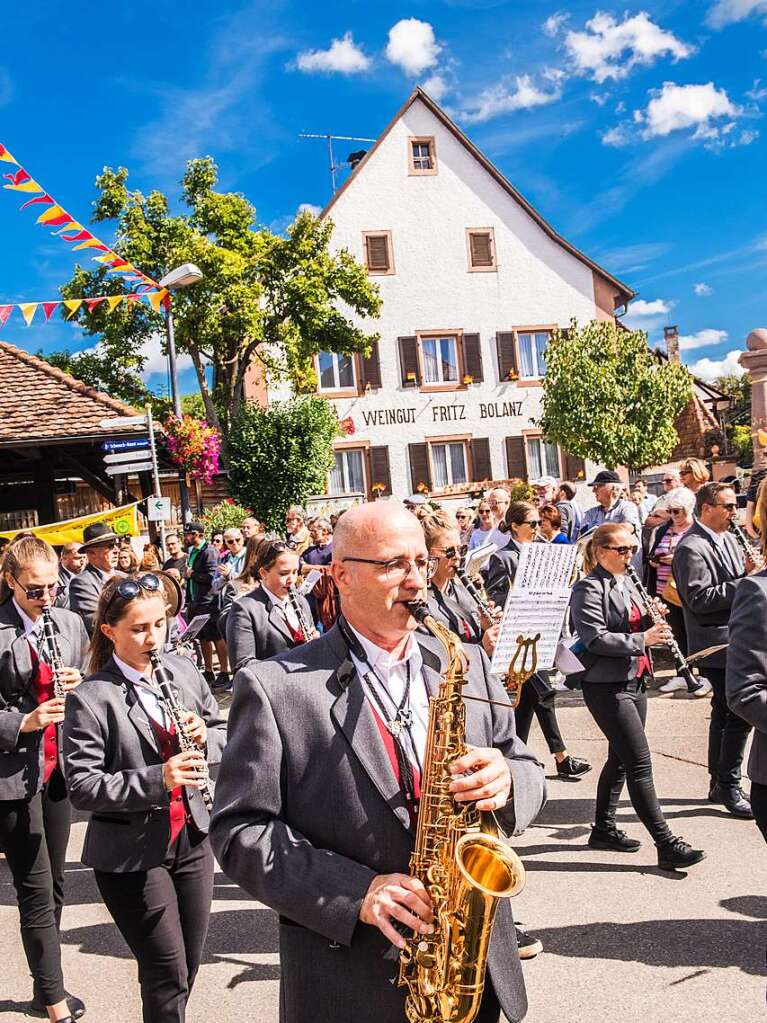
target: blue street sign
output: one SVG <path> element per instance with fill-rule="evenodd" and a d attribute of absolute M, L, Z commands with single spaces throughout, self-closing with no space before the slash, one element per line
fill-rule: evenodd
<path fill-rule="evenodd" d="M 142 438 L 134 438 L 118 440 L 106 441 L 101 444 L 102 450 L 111 452 L 122 451 L 136 450 L 150 447 L 150 441 L 148 437 Z"/>

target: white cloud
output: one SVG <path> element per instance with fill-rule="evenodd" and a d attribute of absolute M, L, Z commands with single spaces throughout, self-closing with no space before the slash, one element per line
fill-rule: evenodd
<path fill-rule="evenodd" d="M 440 102 L 445 96 L 450 88 L 444 76 L 439 74 L 434 74 L 427 79 L 422 83 L 422 87 L 427 94 L 436 102 Z"/>
<path fill-rule="evenodd" d="M 619 247 L 609 250 L 599 258 L 600 262 L 614 272 L 633 273 L 643 270 L 655 260 L 667 253 L 671 247 L 670 243 L 664 242 L 648 242 Z"/>
<path fill-rule="evenodd" d="M 603 144 L 608 146 L 621 147 L 630 144 L 633 138 L 633 134 L 627 126 L 621 125 L 617 125 L 601 133 L 600 137 Z"/>
<path fill-rule="evenodd" d="M 755 14 L 767 17 L 767 0 L 717 0 L 709 10 L 706 17 L 707 24 L 714 28 L 720 28 L 729 24 L 742 21 Z"/>
<path fill-rule="evenodd" d="M 655 317 L 668 314 L 671 310 L 671 305 L 664 300 L 660 299 L 650 301 L 646 301 L 642 299 L 637 299 L 632 302 L 629 307 L 629 314 L 633 317 Z"/>
<path fill-rule="evenodd" d="M 320 206 L 310 203 L 300 203 L 296 212 L 299 214 L 306 212 L 310 213 L 314 217 L 318 216 L 322 209 Z"/>
<path fill-rule="evenodd" d="M 152 335 L 142 348 L 140 354 L 145 357 L 146 361 L 143 369 L 137 374 L 142 381 L 147 384 L 153 376 L 167 377 L 168 369 L 167 355 L 163 351 L 164 336 L 157 333 Z M 191 357 L 187 354 L 177 353 L 177 373 L 180 374 L 194 367 Z M 100 341 L 97 345 L 80 350 L 79 354 L 92 354 L 105 355 L 105 350 Z"/>
<path fill-rule="evenodd" d="M 694 285 L 694 291 L 695 295 L 703 297 L 708 296 L 712 294 L 713 290 L 709 285 L 703 282 L 699 282 Z"/>
<path fill-rule="evenodd" d="M 707 328 L 690 335 L 680 335 L 679 340 L 679 345 L 680 351 L 688 351 L 705 347 L 711 347 L 722 343 L 728 339 L 728 332 L 724 330 Z"/>
<path fill-rule="evenodd" d="M 437 43 L 433 28 L 429 23 L 413 18 L 399 20 L 389 31 L 388 43 L 385 52 L 386 58 L 392 63 L 398 66 L 408 75 L 415 76 L 434 66 L 442 47 Z"/>
<path fill-rule="evenodd" d="M 709 383 L 714 382 L 719 376 L 728 375 L 742 376 L 745 372 L 744 368 L 740 366 L 738 360 L 742 352 L 738 350 L 732 350 L 726 354 L 722 360 L 713 360 L 709 358 L 704 358 L 686 366 L 693 375 Z"/>
<path fill-rule="evenodd" d="M 762 80 L 760 78 L 756 78 L 753 83 L 752 88 L 745 93 L 746 96 L 756 102 L 757 102 L 767 97 L 767 87 L 761 84 Z"/>
<path fill-rule="evenodd" d="M 695 128 L 695 138 L 714 138 L 729 130 L 728 124 L 717 126 L 711 122 L 724 118 L 736 118 L 742 111 L 732 103 L 724 89 L 717 89 L 713 83 L 680 86 L 671 82 L 665 82 L 660 90 L 656 91 L 641 119 L 644 138 L 663 137 L 675 131 L 687 128 Z"/>
<path fill-rule="evenodd" d="M 543 24 L 542 28 L 544 33 L 551 38 L 555 37 L 560 31 L 565 23 L 569 20 L 570 16 L 569 12 L 561 12 L 561 11 L 549 16 Z"/>
<path fill-rule="evenodd" d="M 487 89 L 477 96 L 467 101 L 461 115 L 464 120 L 470 123 L 483 122 L 505 113 L 547 105 L 556 101 L 561 97 L 561 86 L 556 82 L 549 91 L 540 89 L 533 81 L 530 75 L 516 76 L 512 89 L 505 82 Z"/>
<path fill-rule="evenodd" d="M 309 73 L 330 73 L 353 74 L 367 71 L 372 61 L 354 42 L 351 32 L 347 32 L 341 39 L 333 39 L 329 48 L 325 50 L 310 50 L 299 53 L 296 62 L 297 68 L 301 71 Z"/>
<path fill-rule="evenodd" d="M 600 83 L 609 79 L 618 80 L 626 77 L 636 65 L 649 66 L 662 56 L 669 56 L 675 61 L 691 57 L 695 48 L 683 42 L 653 22 L 645 11 L 631 17 L 625 14 L 623 22 L 618 22 L 612 15 L 599 11 L 585 26 L 585 32 L 569 31 L 565 38 L 565 47 L 576 70 Z"/>

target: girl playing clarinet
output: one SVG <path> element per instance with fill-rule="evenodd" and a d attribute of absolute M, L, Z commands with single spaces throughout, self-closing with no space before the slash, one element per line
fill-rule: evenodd
<path fill-rule="evenodd" d="M 225 741 L 225 723 L 203 677 L 187 657 L 164 653 L 160 663 L 183 708 L 183 726 L 198 748 L 181 752 L 176 728 L 152 668 L 150 653 L 161 651 L 166 636 L 166 602 L 159 578 L 152 573 L 132 579 L 112 579 L 101 594 L 90 655 L 90 674 L 67 706 L 64 734 L 67 780 L 73 805 L 90 814 L 81 861 L 93 869 L 101 896 L 137 961 L 144 1023 L 182 1023 L 201 958 L 208 924 L 213 882 L 213 859 L 207 836 L 209 814 L 200 792 L 204 763 L 218 764 Z"/>

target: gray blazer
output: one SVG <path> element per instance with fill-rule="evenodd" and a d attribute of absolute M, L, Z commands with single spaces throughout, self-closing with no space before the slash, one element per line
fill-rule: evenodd
<path fill-rule="evenodd" d="M 30 799 L 42 788 L 44 774 L 42 730 L 26 733 L 20 733 L 23 718 L 37 707 L 37 701 L 32 687 L 33 675 L 32 653 L 21 620 L 11 600 L 0 606 L 0 800 Z M 62 659 L 66 667 L 83 668 L 88 644 L 88 637 L 80 617 L 67 610 L 53 607 L 52 617 Z M 63 770 L 62 749 L 59 743 L 59 767 Z"/>
<path fill-rule="evenodd" d="M 101 592 L 106 582 L 111 578 L 91 564 L 87 564 L 81 573 L 74 577 L 69 584 L 69 608 L 81 617 L 89 635 L 93 634 L 98 603 Z"/>
<path fill-rule="evenodd" d="M 323 636 L 267 662 L 251 663 L 237 674 L 229 723 L 229 742 L 222 763 L 211 826 L 211 840 L 222 870 L 249 893 L 281 914 L 281 1020 L 285 1023 L 341 1023 L 402 1023 L 404 990 L 390 983 L 397 972 L 397 952 L 376 928 L 357 923 L 361 903 L 373 877 L 382 873 L 407 872 L 415 834 L 371 708 L 337 625 Z M 488 704 L 466 701 L 467 743 L 500 748 L 508 761 L 513 779 L 513 796 L 498 816 L 508 831 L 518 834 L 533 821 L 545 801 L 543 768 L 515 735 L 514 713 Z M 527 1006 L 508 899 L 500 902 L 489 957 L 490 970 L 503 1010 L 511 1021 L 521 1020 Z M 488 660 L 479 646 L 466 646 L 470 666 L 466 693 L 507 703 L 504 689 L 488 674 Z M 436 694 L 442 669 L 441 644 L 418 634 L 428 689 Z"/>
<path fill-rule="evenodd" d="M 170 799 L 162 777 L 162 762 L 155 733 L 131 683 L 122 674 L 112 658 L 102 670 L 86 679 L 68 698 L 63 732 L 67 783 L 72 805 L 90 813 L 81 862 L 98 870 L 116 872 L 147 870 L 160 865 L 167 855 L 170 833 Z M 225 722 L 205 681 L 189 658 L 164 652 L 162 660 L 182 705 L 202 717 L 207 727 L 207 756 L 209 764 L 219 764 L 225 741 Z M 206 834 L 210 818 L 198 789 L 184 788 L 186 806 L 198 830 Z"/>
<path fill-rule="evenodd" d="M 445 625 L 465 642 L 477 643 L 482 641 L 482 633 L 477 606 L 460 580 L 454 579 L 448 586 L 446 592 L 441 592 L 435 586 L 430 585 L 427 592 L 427 599 L 430 612 L 437 622 Z M 461 618 L 468 624 L 469 636 L 467 637 L 460 626 Z"/>
<path fill-rule="evenodd" d="M 650 652 L 645 646 L 643 631 L 629 633 L 629 608 L 612 574 L 597 565 L 590 574 L 578 581 L 571 594 L 570 609 L 573 627 L 585 649 L 574 651 L 586 670 L 581 677 L 584 682 L 624 682 L 635 678 L 639 659 L 644 653 L 649 657 Z M 638 607 L 642 608 L 642 601 L 629 579 L 625 576 L 623 585 Z M 644 615 L 641 622 L 642 630 L 650 627 L 651 621 Z"/>
<path fill-rule="evenodd" d="M 755 727 L 748 765 L 748 775 L 752 781 L 767 786 L 767 570 L 745 578 L 738 584 L 729 621 L 729 645 L 727 650 L 726 677 L 727 702 L 731 710 Z"/>
<path fill-rule="evenodd" d="M 517 571 L 521 549 L 511 537 L 510 537 L 507 546 L 499 550 L 490 557 L 485 578 L 485 587 L 487 595 L 497 606 L 504 608 L 508 594 Z"/>
<path fill-rule="evenodd" d="M 296 645 L 282 615 L 272 604 L 268 596 L 259 586 L 233 602 L 226 616 L 226 638 L 231 670 L 236 671 L 252 659 L 262 661 L 291 649 Z M 310 608 L 304 597 L 300 596 L 299 600 L 307 622 L 313 622 Z"/>
<path fill-rule="evenodd" d="M 711 537 L 696 521 L 677 546 L 673 556 L 672 570 L 682 604 L 687 637 L 688 649 L 691 654 L 711 646 L 728 643 L 728 621 L 737 586 L 746 572 L 740 546 L 730 533 L 723 534 L 724 554 L 717 546 Z M 701 660 L 701 666 L 724 669 L 726 665 L 726 650 Z"/>
<path fill-rule="evenodd" d="M 54 602 L 54 606 L 64 608 L 69 608 L 69 586 L 78 573 L 74 573 L 60 565 L 58 583 L 59 587 L 56 598 Z"/>

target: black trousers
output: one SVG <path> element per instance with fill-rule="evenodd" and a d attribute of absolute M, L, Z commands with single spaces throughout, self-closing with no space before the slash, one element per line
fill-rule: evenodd
<path fill-rule="evenodd" d="M 46 1005 L 54 1005 L 66 998 L 62 972 L 59 930 L 64 898 L 64 870 L 71 823 L 71 805 L 66 797 L 63 778 L 57 769 L 41 791 L 28 800 L 0 801 L 0 849 L 5 855 L 13 879 L 19 911 L 22 943 L 33 980 L 35 996 Z"/>
<path fill-rule="evenodd" d="M 750 798 L 751 805 L 755 820 L 766 842 L 767 840 L 767 785 L 760 784 L 752 781 L 751 785 Z"/>
<path fill-rule="evenodd" d="M 732 711 L 727 705 L 725 681 L 725 668 L 701 668 L 702 674 L 710 680 L 713 689 L 709 732 L 708 755 L 708 768 L 712 783 L 717 782 L 728 787 L 739 786 L 741 781 L 741 767 L 747 740 L 752 726 Z"/>
<path fill-rule="evenodd" d="M 632 806 L 656 843 L 664 842 L 671 837 L 671 832 L 665 820 L 656 795 L 652 771 L 651 756 L 644 729 L 647 711 L 647 699 L 644 683 L 637 680 L 629 682 L 583 683 L 582 689 L 585 702 L 596 723 L 609 742 L 608 756 L 598 781 L 595 821 L 597 827 L 609 829 L 614 828 L 617 805 L 625 782 L 628 786 Z"/>
<path fill-rule="evenodd" d="M 548 746 L 550 753 L 554 754 L 566 751 L 566 746 L 559 729 L 554 705 L 542 706 L 530 679 L 523 684 L 519 704 L 514 712 L 517 735 L 526 743 L 528 739 L 532 722 L 533 716 L 537 718 L 543 735 Z"/>
<path fill-rule="evenodd" d="M 161 866 L 144 871 L 118 873 L 94 871 L 97 885 L 106 906 L 137 961 L 142 1000 L 144 1023 L 184 1023 L 187 1004 L 200 963 L 207 931 L 213 887 L 214 861 L 207 837 L 191 831 L 189 825 L 181 833 Z"/>

